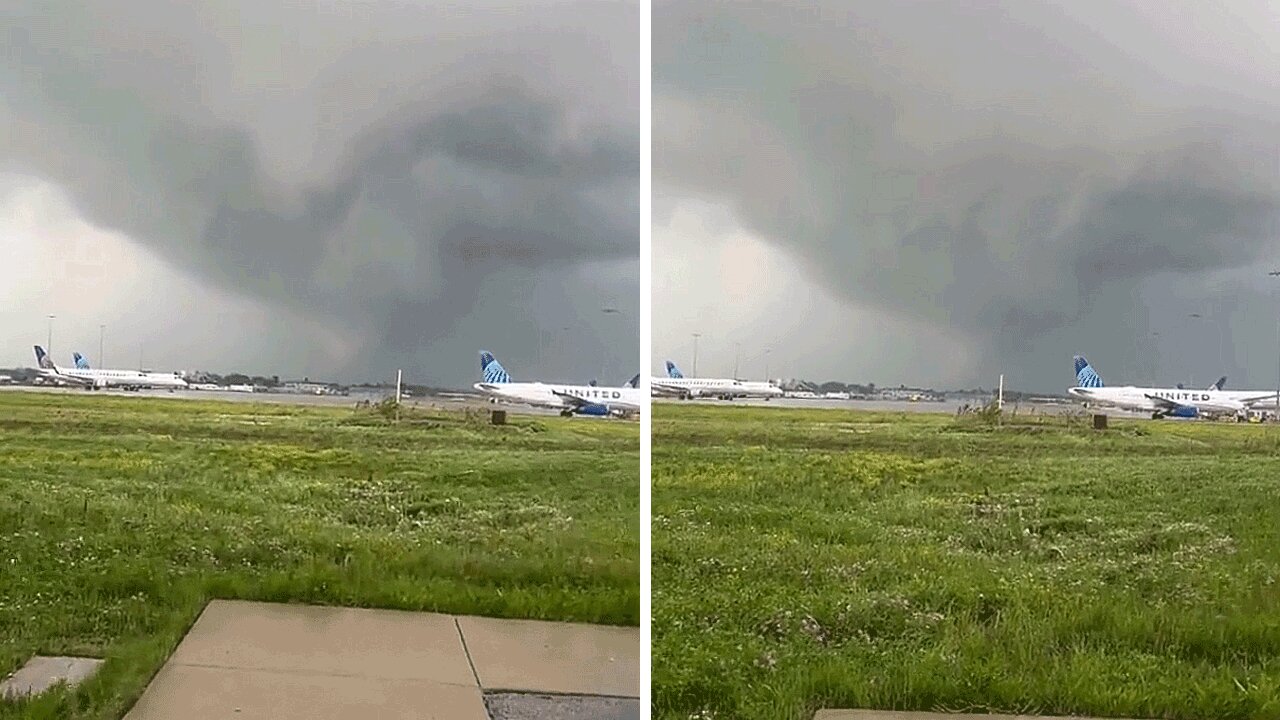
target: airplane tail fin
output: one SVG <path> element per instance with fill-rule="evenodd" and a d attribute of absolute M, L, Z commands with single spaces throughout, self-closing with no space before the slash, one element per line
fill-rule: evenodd
<path fill-rule="evenodd" d="M 1073 359 L 1077 383 L 1078 387 L 1099 388 L 1104 386 L 1102 379 L 1092 367 L 1084 356 L 1076 355 Z"/>
<path fill-rule="evenodd" d="M 1227 376 L 1222 376 L 1212 385 L 1207 390 L 1214 391 L 1221 391 L 1225 388 L 1225 384 L 1227 380 Z"/>
<path fill-rule="evenodd" d="M 669 378 L 678 379 L 685 377 L 675 364 L 675 363 L 669 360 L 666 363 L 666 367 Z"/>
<path fill-rule="evenodd" d="M 34 350 L 37 361 L 38 367 L 42 369 L 57 369 L 53 361 L 41 346 L 35 344 Z"/>
<path fill-rule="evenodd" d="M 634 377 L 627 382 L 626 385 L 632 388 L 639 388 L 640 375 L 638 372 Z"/>
<path fill-rule="evenodd" d="M 482 350 L 480 353 L 480 363 L 484 382 L 491 383 L 507 383 L 511 382 L 511 377 L 505 369 L 489 351 Z"/>
<path fill-rule="evenodd" d="M 77 352 L 73 353 L 74 366 L 78 369 L 90 369 L 89 363 L 85 357 Z"/>

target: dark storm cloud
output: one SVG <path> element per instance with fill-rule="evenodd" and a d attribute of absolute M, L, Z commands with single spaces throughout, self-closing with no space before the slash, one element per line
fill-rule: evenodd
<path fill-rule="evenodd" d="M 1280 202 L 1280 125 L 1274 54 L 1266 51 L 1274 12 L 1262 4 L 1236 6 L 1231 13 L 1188 3 L 1120 3 L 1086 7 L 1041 2 L 989 3 L 905 2 L 735 3 L 660 0 L 655 6 L 654 149 L 657 208 L 686 196 L 725 202 L 754 232 L 793 255 L 813 278 L 856 305 L 960 330 L 1006 360 L 1047 341 L 1070 353 L 1075 329 L 1111 320 L 1091 336 L 1101 345 L 1148 329 L 1133 326 L 1130 307 L 1099 306 L 1117 300 L 1111 288 L 1171 281 L 1196 291 L 1209 276 L 1273 259 Z M 1027 372 L 1036 383 L 1059 385 L 1061 373 Z M 1151 302 L 1135 293 L 1126 303 Z"/>
<path fill-rule="evenodd" d="M 536 312 L 521 274 L 562 285 L 560 313 L 585 315 L 612 300 L 634 317 L 638 297 L 638 7 L 632 2 L 519 2 L 447 3 L 136 3 L 124 15 L 104 4 L 34 2 L 10 4 L 0 12 L 0 37 L 6 57 L 0 72 L 0 169 L 57 182 L 89 221 L 127 234 L 186 272 L 230 288 L 326 318 L 388 351 L 406 352 L 437 381 L 463 382 L 472 376 L 473 347 L 440 347 L 444 338 L 503 338 L 530 359 L 525 332 Z M 633 366 L 637 329 L 618 326 L 585 342 L 584 352 L 607 353 L 617 366 Z M 605 299 L 582 277 L 601 263 L 630 278 Z M 386 371 L 385 357 L 364 355 L 358 373 Z"/>

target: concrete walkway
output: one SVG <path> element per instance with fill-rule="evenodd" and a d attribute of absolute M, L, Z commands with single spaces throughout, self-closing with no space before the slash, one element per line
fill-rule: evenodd
<path fill-rule="evenodd" d="M 346 720 L 350 718 L 488 720 L 483 692 L 509 691 L 639 697 L 639 629 L 534 621 L 518 621 L 435 614 L 214 600 L 210 603 L 125 719 L 129 720 L 162 720 L 220 718 L 240 720 Z"/>

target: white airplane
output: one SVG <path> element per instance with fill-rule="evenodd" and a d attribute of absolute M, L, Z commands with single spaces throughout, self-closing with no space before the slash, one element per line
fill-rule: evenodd
<path fill-rule="evenodd" d="M 672 361 L 666 361 L 667 377 L 651 379 L 652 392 L 657 395 L 673 396 L 688 399 L 699 397 L 710 397 L 728 400 L 738 397 L 760 397 L 767 398 L 783 396 L 783 391 L 771 382 L 763 381 L 746 381 L 734 379 L 710 378 L 686 378 Z"/>
<path fill-rule="evenodd" d="M 603 387 L 592 385 L 565 385 L 536 382 L 513 382 L 509 374 L 489 351 L 480 351 L 480 359 L 483 381 L 475 384 L 474 388 L 495 400 L 559 410 L 562 416 L 580 415 L 601 416 L 629 416 L 639 413 L 641 399 L 638 387 L 638 375 L 624 387 Z"/>
<path fill-rule="evenodd" d="M 1277 392 L 1245 391 L 1224 391 L 1225 376 L 1209 388 L 1202 390 L 1189 390 L 1184 388 L 1106 387 L 1101 378 L 1084 357 L 1078 355 L 1073 358 L 1078 386 L 1068 389 L 1068 393 L 1087 402 L 1127 410 L 1150 413 L 1155 420 L 1165 417 L 1232 416 L 1240 417 L 1249 410 L 1268 403 L 1274 404 Z"/>
<path fill-rule="evenodd" d="M 175 373 L 154 373 L 126 370 L 92 369 L 87 366 L 87 362 L 83 362 L 84 367 L 59 368 L 41 346 L 36 345 L 34 349 L 37 360 L 38 371 L 42 377 L 52 381 L 81 386 L 90 389 L 117 387 L 126 389 L 159 388 L 175 389 L 188 387 L 186 381 Z"/>

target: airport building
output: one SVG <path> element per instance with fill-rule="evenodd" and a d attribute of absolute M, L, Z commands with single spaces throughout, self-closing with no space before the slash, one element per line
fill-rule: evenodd
<path fill-rule="evenodd" d="M 333 395 L 340 394 L 340 388 L 336 384 L 326 383 L 312 382 L 308 380 L 298 381 L 287 381 L 282 384 L 283 391 L 292 393 L 316 395 Z"/>

